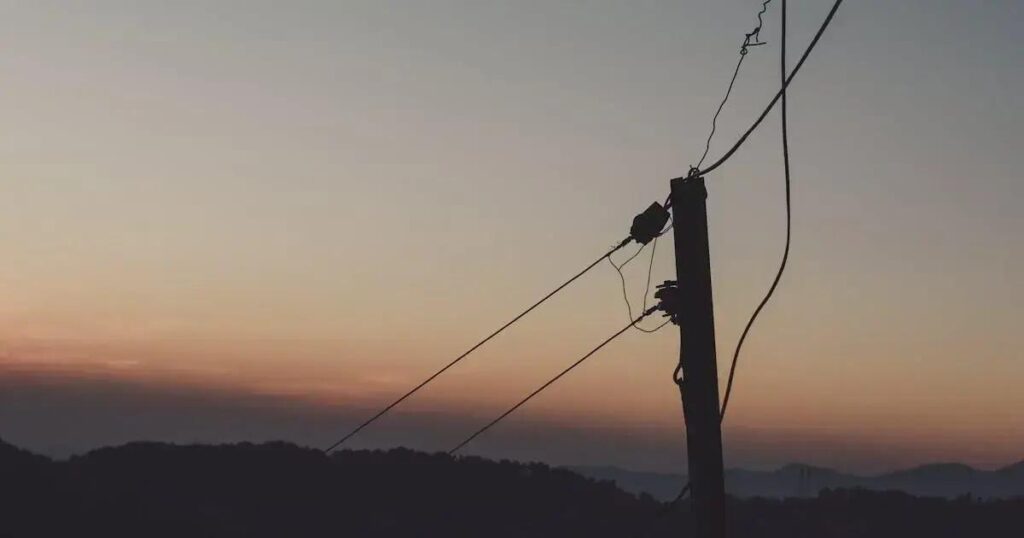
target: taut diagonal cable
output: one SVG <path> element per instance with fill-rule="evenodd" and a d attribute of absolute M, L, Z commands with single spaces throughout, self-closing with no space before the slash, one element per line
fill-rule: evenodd
<path fill-rule="evenodd" d="M 523 405 L 581 364 L 609 343 L 627 331 L 636 324 L 655 311 L 658 307 L 651 307 L 627 325 L 609 337 L 589 352 L 532 392 L 499 416 L 447 452 L 452 455 L 483 433 L 514 412 Z"/>
<path fill-rule="evenodd" d="M 369 425 L 387 413 L 393 408 L 431 382 L 439 376 L 532 311 L 616 252 L 630 242 L 632 238 L 626 238 L 600 257 L 540 299 L 516 316 L 467 350 L 430 376 L 367 420 L 362 423 L 328 448 L 324 449 L 324 453 L 329 453 L 341 445 Z"/>

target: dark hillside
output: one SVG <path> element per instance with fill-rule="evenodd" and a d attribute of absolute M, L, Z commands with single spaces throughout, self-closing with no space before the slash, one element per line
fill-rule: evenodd
<path fill-rule="evenodd" d="M 425 454 L 402 449 L 386 451 L 342 451 L 328 458 L 319 451 L 282 443 L 199 446 L 135 443 L 119 447 L 101 449 L 64 461 L 51 461 L 0 443 L 0 537 L 73 536 L 134 537 L 271 537 L 329 537 L 544 537 L 549 536 L 630 537 L 647 528 L 663 505 L 646 496 L 636 497 L 610 484 L 544 465 Z M 988 501 L 927 499 L 896 493 L 843 490 L 827 491 L 813 499 L 767 500 L 732 500 L 729 506 L 732 536 L 791 537 L 947 537 L 971 535 L 992 537 L 1024 535 L 1024 500 Z M 689 512 L 685 504 L 671 516 L 657 521 L 650 536 L 679 536 Z"/>

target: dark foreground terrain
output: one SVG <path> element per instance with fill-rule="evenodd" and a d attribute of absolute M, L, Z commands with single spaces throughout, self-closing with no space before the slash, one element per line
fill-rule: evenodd
<path fill-rule="evenodd" d="M 53 461 L 0 442 L 0 537 L 66 536 L 89 537 L 256 537 L 571 537 L 683 536 L 680 530 L 691 514 L 685 502 L 664 518 L 655 517 L 666 506 L 645 495 L 636 497 L 607 482 L 597 482 L 569 471 L 541 465 L 432 455 L 400 449 L 388 451 L 344 451 L 328 457 L 317 451 L 283 443 L 193 446 L 140 443 L 96 450 L 66 461 Z M 1024 536 L 1024 499 L 981 501 L 966 497 L 950 500 L 862 490 L 826 490 L 815 498 L 780 500 L 759 499 L 729 500 L 730 532 L 735 537 L 1015 537 Z"/>

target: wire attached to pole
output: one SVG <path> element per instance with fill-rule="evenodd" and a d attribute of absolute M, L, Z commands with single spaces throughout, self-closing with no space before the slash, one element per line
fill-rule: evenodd
<path fill-rule="evenodd" d="M 586 354 L 539 387 L 489 423 L 478 430 L 453 448 L 448 451 L 449 456 L 453 454 L 510 415 L 523 405 L 546 389 L 592 356 L 598 351 L 627 331 L 636 324 L 657 310 L 656 306 L 648 309 L 630 323 L 606 339 Z"/>
<path fill-rule="evenodd" d="M 363 429 L 377 420 L 403 401 L 408 398 L 479 348 L 525 316 L 576 280 L 581 277 L 607 258 L 625 246 L 631 241 L 633 237 L 627 237 L 589 265 L 534 303 L 529 307 L 467 350 L 396 400 L 362 423 L 329 447 L 323 450 L 324 453 L 329 453 L 344 443 Z"/>
<path fill-rule="evenodd" d="M 836 0 L 830 11 L 791 73 L 786 78 L 780 89 L 752 125 L 723 156 L 707 167 L 699 170 L 691 169 L 689 176 L 703 176 L 718 168 L 734 154 L 760 124 L 774 106 L 780 99 L 797 74 L 831 22 L 843 0 Z"/>
<path fill-rule="evenodd" d="M 645 244 L 632 255 L 620 264 L 616 264 L 611 257 L 607 258 L 609 262 L 616 271 L 621 283 L 622 295 L 627 308 L 628 319 L 632 320 L 634 316 L 632 305 L 629 299 L 625 275 L 623 274 L 622 269 L 634 259 L 648 246 Z M 666 227 L 657 234 L 649 244 L 652 246 L 647 273 L 642 310 L 646 310 L 648 306 L 653 268 L 656 252 L 658 238 L 672 229 L 674 224 L 670 223 Z M 666 321 L 653 329 L 644 328 L 639 325 L 633 325 L 638 330 L 648 334 L 656 332 L 668 324 L 670 320 Z"/>
<path fill-rule="evenodd" d="M 757 14 L 758 22 L 757 26 L 750 32 L 745 34 L 745 38 L 741 46 L 738 60 L 725 94 L 716 111 L 713 117 L 711 130 L 707 138 L 705 149 L 697 165 L 691 166 L 691 170 L 700 169 L 709 152 L 712 140 L 716 132 L 718 118 L 730 96 L 741 67 L 750 47 L 763 45 L 766 43 L 760 40 L 760 32 L 763 26 L 763 21 L 762 17 L 766 11 L 767 7 L 771 0 L 764 0 L 761 11 Z"/>

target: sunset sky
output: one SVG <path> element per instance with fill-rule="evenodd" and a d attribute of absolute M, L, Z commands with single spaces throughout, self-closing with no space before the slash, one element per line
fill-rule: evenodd
<path fill-rule="evenodd" d="M 668 180 L 697 162 L 745 32 L 754 27 L 759 0 L 555 1 L 50 2 L 3 2 L 0 27 L 0 439 L 56 455 L 129 440 L 218 441 L 282 438 L 325 447 L 375 409 L 412 386 L 626 236 L 633 215 L 668 193 Z M 989 469 L 1024 459 L 1024 359 L 1020 335 L 1024 309 L 1024 64 L 1020 60 L 1024 6 L 1019 1 L 863 0 L 846 2 L 791 88 L 789 99 L 794 214 L 792 255 L 780 288 L 747 342 L 725 430 L 726 466 L 771 467 L 795 460 L 867 473 L 935 461 L 961 461 Z M 671 374 L 678 357 L 678 332 L 668 328 L 653 335 L 629 332 L 465 452 L 562 463 L 609 463 L 639 469 L 682 470 L 685 459 L 680 402 Z M 627 318 L 617 274 L 605 263 L 354 441 L 353 447 L 405 446 L 444 451 L 622 326 Z M 735 157 L 707 178 L 719 364 L 723 374 L 742 326 L 773 277 L 785 236 L 779 116 L 774 112 Z M 769 44 L 752 49 L 719 124 L 710 158 L 720 155 L 766 104 L 778 85 L 779 10 L 772 4 L 761 35 Z M 791 65 L 832 5 L 826 0 L 789 1 Z M 658 244 L 654 280 L 673 278 L 671 241 Z M 643 294 L 646 253 L 626 271 L 635 303 Z"/>

